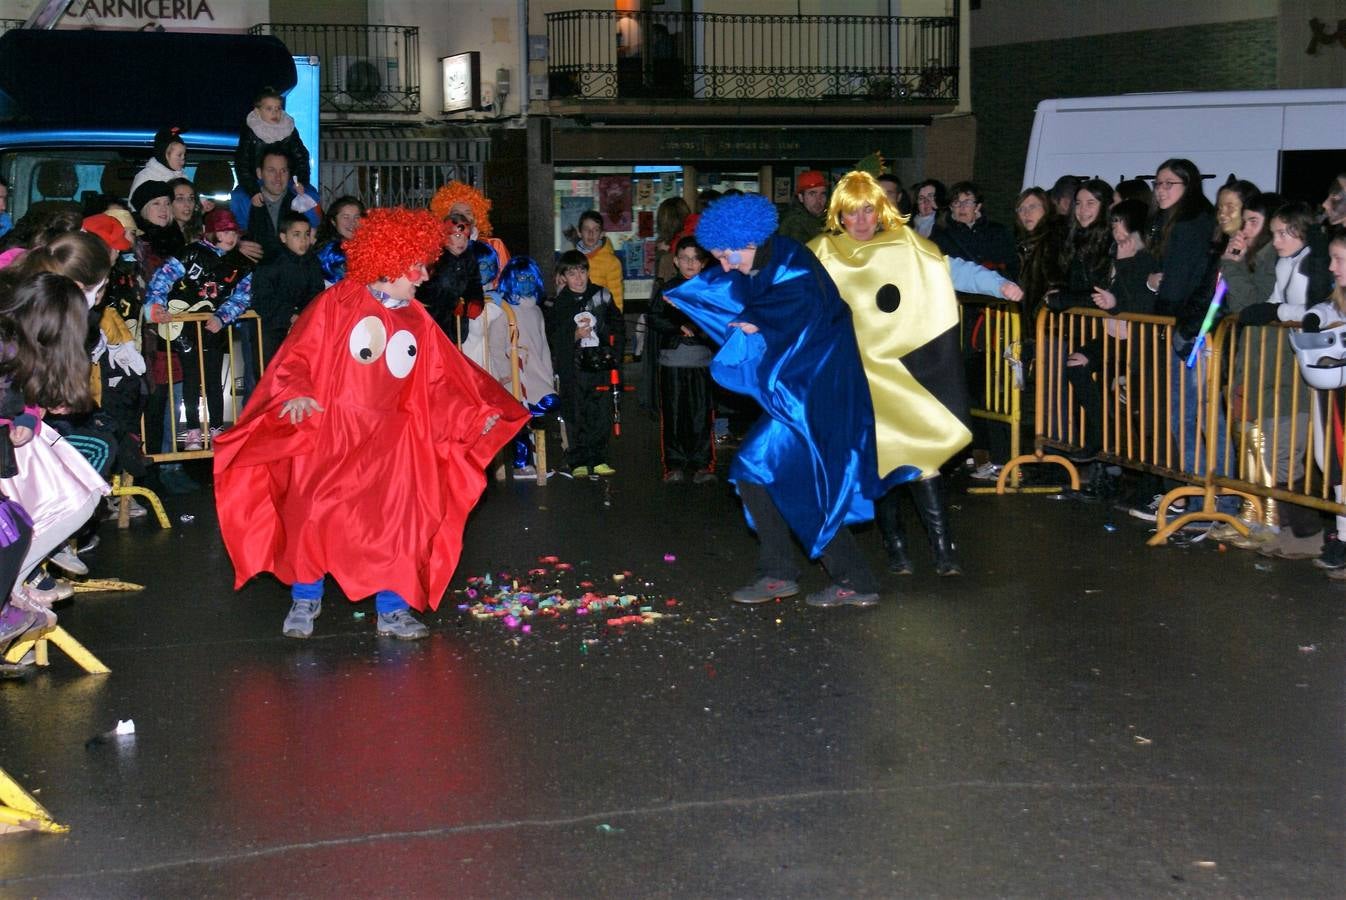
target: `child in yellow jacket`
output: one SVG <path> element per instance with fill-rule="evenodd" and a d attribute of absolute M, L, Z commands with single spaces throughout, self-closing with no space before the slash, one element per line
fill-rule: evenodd
<path fill-rule="evenodd" d="M 576 242 L 577 249 L 585 255 L 589 263 L 589 274 L 591 282 L 607 289 L 612 296 L 618 311 L 623 310 L 623 271 L 622 266 L 604 232 L 601 215 L 596 210 L 588 210 L 581 214 L 578 225 L 579 236 Z"/>

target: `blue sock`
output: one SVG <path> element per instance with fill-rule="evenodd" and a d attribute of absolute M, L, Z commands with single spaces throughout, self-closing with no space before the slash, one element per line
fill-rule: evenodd
<path fill-rule="evenodd" d="M 324 578 L 320 578 L 315 581 L 306 583 L 298 582 L 291 585 L 292 600 L 321 601 L 323 594 Z"/>
<path fill-rule="evenodd" d="M 396 592 L 384 590 L 377 593 L 375 597 L 376 613 L 381 614 L 390 613 L 409 608 L 409 604 Z"/>

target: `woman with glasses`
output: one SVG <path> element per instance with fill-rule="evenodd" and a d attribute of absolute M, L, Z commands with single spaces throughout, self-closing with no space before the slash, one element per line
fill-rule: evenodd
<path fill-rule="evenodd" d="M 1174 317 L 1176 321 L 1167 359 L 1171 440 L 1171 455 L 1161 450 L 1160 461 L 1171 460 L 1170 465 L 1194 476 L 1205 469 L 1205 439 L 1214 439 L 1216 435 L 1202 435 L 1203 403 L 1198 403 L 1198 387 L 1206 377 L 1209 343 L 1197 363 L 1190 368 L 1185 364 L 1200 330 L 1213 292 L 1218 259 L 1212 252 L 1211 237 L 1217 227 L 1212 205 L 1203 193 L 1201 172 L 1193 161 L 1172 157 L 1159 166 L 1153 183 L 1154 197 L 1147 244 L 1156 262 L 1156 271 L 1146 280 L 1147 287 L 1155 296 L 1155 314 Z M 1160 497 L 1155 497 L 1131 510 L 1133 516 L 1149 522 L 1156 518 Z M 1142 493 L 1157 489 L 1153 482 L 1142 479 Z M 1223 415 L 1217 424 L 1217 435 L 1223 433 Z"/>

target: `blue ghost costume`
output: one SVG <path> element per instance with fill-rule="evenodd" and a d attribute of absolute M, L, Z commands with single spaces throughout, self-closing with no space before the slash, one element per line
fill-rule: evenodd
<path fill-rule="evenodd" d="M 751 275 L 709 267 L 700 275 L 664 295 L 721 347 L 711 363 L 711 375 L 722 387 L 754 398 L 766 413 L 751 428 L 729 471 L 730 482 L 762 485 L 810 558 L 818 558 L 843 526 L 873 519 L 873 499 L 881 493 L 874 441 L 874 412 L 849 313 L 833 282 L 812 253 L 790 238 L 774 235 L 757 252 L 758 271 Z M 728 323 L 742 321 L 758 326 L 757 334 L 747 334 Z"/>

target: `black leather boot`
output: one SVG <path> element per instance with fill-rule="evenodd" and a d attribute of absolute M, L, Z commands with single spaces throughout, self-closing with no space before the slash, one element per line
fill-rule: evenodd
<path fill-rule="evenodd" d="M 888 570 L 894 574 L 911 575 L 914 570 L 906 551 L 904 529 L 902 523 L 899 496 L 900 488 L 892 488 L 875 503 L 876 520 L 888 558 Z"/>
<path fill-rule="evenodd" d="M 936 574 L 942 576 L 962 575 L 961 565 L 957 558 L 955 546 L 952 537 L 940 476 L 911 482 L 912 494 L 917 511 L 926 529 L 934 558 Z"/>

